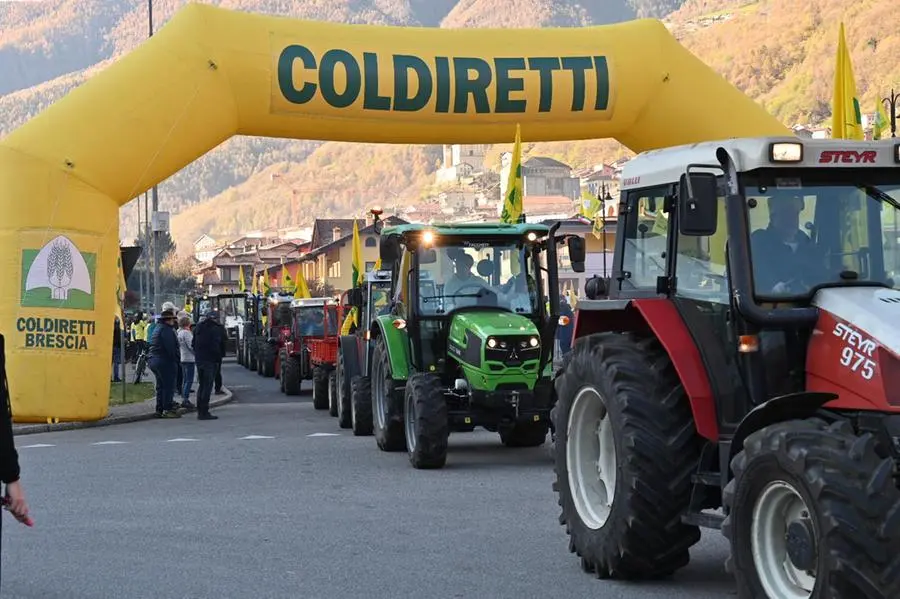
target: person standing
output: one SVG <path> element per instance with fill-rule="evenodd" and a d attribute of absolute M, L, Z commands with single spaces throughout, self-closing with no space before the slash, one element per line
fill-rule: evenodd
<path fill-rule="evenodd" d="M 225 353 L 226 344 L 224 327 L 218 324 L 218 312 L 211 311 L 196 326 L 193 333 L 193 346 L 199 383 L 197 397 L 198 420 L 214 420 L 219 418 L 209 412 L 209 403 L 215 380 L 217 367 Z"/>
<path fill-rule="evenodd" d="M 182 399 L 182 407 L 191 412 L 195 407 L 189 400 L 194 377 L 195 367 L 195 357 L 193 349 L 193 334 L 191 330 L 191 318 L 186 315 L 179 318 L 178 323 L 180 328 L 177 333 L 178 344 L 180 353 L 180 369 L 182 373 L 182 386 L 177 390 L 181 393 Z"/>
<path fill-rule="evenodd" d="M 5 484 L 4 496 L 7 500 L 7 510 L 20 522 L 27 525 L 30 521 L 29 510 L 20 479 L 20 468 L 13 435 L 10 392 L 6 375 L 5 364 L 5 339 L 0 333 L 0 409 L 2 420 L 0 427 L 0 481 Z"/>
<path fill-rule="evenodd" d="M 174 398 L 176 378 L 176 370 L 180 361 L 180 355 L 177 338 L 175 331 L 175 314 L 171 311 L 163 311 L 160 317 L 160 323 L 154 328 L 153 337 L 151 338 L 148 365 L 156 378 L 156 416 L 160 418 L 177 418 L 181 416 L 174 402 Z"/>
<path fill-rule="evenodd" d="M 114 330 L 112 354 L 112 382 L 121 382 L 120 372 L 122 341 L 121 343 L 122 329 L 118 317 L 116 317 L 114 323 Z"/>
<path fill-rule="evenodd" d="M 559 343 L 560 351 L 560 357 L 565 357 L 571 350 L 574 322 L 574 313 L 565 297 L 561 296 L 559 301 L 560 307 L 560 315 L 568 317 L 568 323 L 565 325 L 558 325 L 557 332 L 557 339 Z"/>

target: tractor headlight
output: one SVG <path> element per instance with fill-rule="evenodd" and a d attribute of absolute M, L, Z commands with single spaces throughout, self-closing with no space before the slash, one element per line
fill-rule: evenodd
<path fill-rule="evenodd" d="M 536 337 L 532 337 L 529 339 L 529 343 L 532 348 L 540 346 L 539 345 L 539 339 Z"/>
<path fill-rule="evenodd" d="M 502 349 L 506 349 L 508 345 L 507 341 L 501 340 L 495 339 L 497 338 L 490 337 L 487 341 L 488 348 L 493 349 L 499 348 Z"/>
<path fill-rule="evenodd" d="M 802 162 L 803 158 L 803 146 L 799 143 L 793 143 L 784 142 L 780 143 L 774 143 L 770 145 L 770 161 L 775 162 L 788 162 L 793 163 Z"/>

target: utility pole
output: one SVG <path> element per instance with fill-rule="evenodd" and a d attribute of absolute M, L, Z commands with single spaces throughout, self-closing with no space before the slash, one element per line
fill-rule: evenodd
<path fill-rule="evenodd" d="M 137 211 L 138 215 L 137 226 L 137 240 L 140 241 L 142 234 L 142 229 L 143 223 L 142 223 L 141 200 L 141 196 L 140 193 L 137 197 Z M 143 307 L 144 289 L 144 278 L 143 273 L 139 271 L 139 295 L 141 308 Z M 144 252 L 142 247 L 141 257 L 143 257 Z"/>
<path fill-rule="evenodd" d="M 159 248 L 159 234 L 155 225 L 152 229 L 153 280 L 153 311 L 159 314 L 161 307 L 159 289 L 159 267 L 160 263 Z M 157 221 L 157 214 L 159 210 L 158 191 L 157 186 L 155 184 L 152 189 L 152 209 L 154 220 Z M 148 0 L 149 37 L 153 36 L 153 15 L 152 0 Z"/>

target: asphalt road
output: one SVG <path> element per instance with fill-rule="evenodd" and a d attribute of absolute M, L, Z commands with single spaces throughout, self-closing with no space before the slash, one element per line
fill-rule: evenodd
<path fill-rule="evenodd" d="M 694 549 L 692 564 L 669 581 L 637 585 L 600 581 L 581 571 L 578 561 L 569 551 L 551 486 L 551 464 L 545 449 L 504 449 L 497 435 L 484 432 L 453 435 L 447 468 L 437 471 L 414 471 L 404 455 L 378 452 L 373 437 L 355 438 L 325 412 L 313 410 L 308 392 L 296 399 L 280 394 L 275 379 L 264 379 L 232 363 L 224 368 L 225 381 L 235 392 L 236 402 L 215 410 L 221 419 L 201 422 L 192 417 L 18 437 L 24 483 L 37 526 L 27 530 L 4 513 L 1 597 L 20 599 L 174 599 L 453 598 L 528 599 L 542 597 L 640 599 L 716 599 L 736 594 L 734 584 L 723 569 L 728 547 L 717 532 L 708 533 Z"/>

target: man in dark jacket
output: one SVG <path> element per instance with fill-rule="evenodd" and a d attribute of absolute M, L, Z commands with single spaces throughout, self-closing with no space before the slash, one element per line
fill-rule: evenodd
<path fill-rule="evenodd" d="M 28 508 L 20 480 L 20 469 L 12 429 L 12 418 L 10 404 L 10 396 L 5 367 L 5 344 L 3 335 L 0 335 L 0 417 L 2 421 L 0 425 L 0 480 L 6 485 L 4 494 L 8 501 L 8 509 L 17 520 L 23 523 L 28 521 Z"/>
<path fill-rule="evenodd" d="M 156 378 L 156 416 L 162 418 L 177 418 L 181 415 L 175 406 L 174 399 L 176 376 L 176 369 L 180 363 L 180 356 L 175 329 L 175 313 L 170 310 L 164 310 L 161 315 L 159 324 L 155 328 L 150 344 L 148 359 L 148 365 Z"/>
<path fill-rule="evenodd" d="M 193 346 L 198 377 L 197 408 L 199 420 L 213 420 L 219 418 L 209 413 L 209 404 L 218 366 L 225 354 L 226 346 L 225 328 L 218 323 L 218 315 L 217 311 L 211 311 L 206 316 L 195 328 L 193 334 Z"/>

